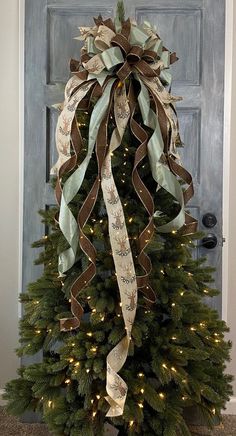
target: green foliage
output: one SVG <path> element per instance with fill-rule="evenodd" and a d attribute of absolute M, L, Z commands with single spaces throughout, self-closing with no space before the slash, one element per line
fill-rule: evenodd
<path fill-rule="evenodd" d="M 200 232 L 190 236 L 184 236 L 180 233 L 161 235 L 157 232 L 146 250 L 152 261 L 153 266 L 151 284 L 157 295 L 157 302 L 149 307 L 140 292 L 128 358 L 120 373 L 128 385 L 127 399 L 123 416 L 111 419 L 105 417 L 108 407 L 106 400 L 106 357 L 115 344 L 124 336 L 124 324 L 108 233 L 108 223 L 101 192 L 84 230 L 97 249 L 97 274 L 86 288 L 80 292 L 79 299 L 85 311 L 79 330 L 71 332 L 60 332 L 59 319 L 70 314 L 70 286 L 87 265 L 87 260 L 83 252 L 78 250 L 75 264 L 63 280 L 59 278 L 57 269 L 58 255 L 67 245 L 54 218 L 58 208 L 40 211 L 46 235 L 32 245 L 42 249 L 35 263 L 43 266 L 43 275 L 20 296 L 25 311 L 20 323 L 20 346 L 17 351 L 19 356 L 33 355 L 42 349 L 42 361 L 23 368 L 19 371 L 19 378 L 8 383 L 5 396 L 9 412 L 20 415 L 26 410 L 35 410 L 41 414 L 54 435 L 87 436 L 104 436 L 103 425 L 107 421 L 119 428 L 119 436 L 134 435 L 191 436 L 184 418 L 190 407 L 195 407 L 210 427 L 232 393 L 231 383 L 232 377 L 225 373 L 225 362 L 229 360 L 231 343 L 223 338 L 228 329 L 215 311 L 205 303 L 205 297 L 211 298 L 217 295 L 219 291 L 211 287 L 213 268 L 206 265 L 204 258 L 195 259 L 196 245 L 202 236 Z M 114 154 L 112 162 L 117 185 L 124 208 L 133 254 L 137 256 L 137 237 L 147 225 L 148 217 L 133 188 L 131 178 L 134 153 L 137 145 L 134 138 L 130 142 L 130 132 L 127 128 L 122 145 Z M 174 216 L 178 207 L 163 189 L 156 190 L 156 185 L 152 178 L 147 158 L 139 168 L 141 176 L 154 196 L 155 209 L 162 212 L 156 220 L 156 227 Z M 86 180 L 70 206 L 75 216 L 90 190 L 97 171 L 96 160 L 92 159 L 88 168 Z M 80 111 L 77 118 L 86 125 L 82 130 L 85 146 L 89 115 Z M 135 267 L 139 274 L 143 273 L 136 261 Z M 122 7 L 119 18 L 123 20 Z M 126 183 L 121 182 L 125 176 Z"/>
<path fill-rule="evenodd" d="M 121 23 L 125 21 L 125 13 L 124 4 L 123 0 L 118 0 L 117 5 L 116 16 L 119 20 Z"/>

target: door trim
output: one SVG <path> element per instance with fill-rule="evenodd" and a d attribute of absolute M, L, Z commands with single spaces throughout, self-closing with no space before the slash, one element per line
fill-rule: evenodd
<path fill-rule="evenodd" d="M 25 45 L 24 41 L 25 25 L 25 0 L 19 0 L 19 218 L 19 248 L 18 259 L 19 257 L 18 266 L 18 283 L 19 295 L 22 291 L 22 280 L 23 258 L 23 216 L 24 200 L 23 202 L 24 194 L 24 79 L 24 66 L 25 56 L 24 51 Z M 19 301 L 18 308 L 18 316 L 20 320 L 22 311 L 22 306 Z"/>
<path fill-rule="evenodd" d="M 229 192 L 230 180 L 230 157 L 231 135 L 231 109 L 230 111 L 232 100 L 232 80 L 233 58 L 233 34 L 234 30 L 233 15 L 233 0 L 226 0 L 225 29 L 225 60 L 228 60 L 225 63 L 224 86 L 224 122 L 223 157 L 223 236 L 224 240 L 223 244 L 222 259 L 222 317 L 227 323 L 228 317 L 228 311 L 229 275 L 229 218 L 230 214 L 229 210 L 230 204 Z"/>

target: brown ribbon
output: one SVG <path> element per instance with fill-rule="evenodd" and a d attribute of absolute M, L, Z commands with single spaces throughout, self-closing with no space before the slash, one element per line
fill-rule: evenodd
<path fill-rule="evenodd" d="M 78 328 L 84 311 L 77 299 L 78 295 L 88 284 L 96 274 L 96 250 L 94 246 L 87 236 L 84 234 L 83 229 L 91 214 L 96 203 L 101 181 L 101 170 L 106 155 L 107 145 L 107 125 L 114 93 L 117 82 L 115 82 L 112 88 L 110 101 L 106 116 L 102 121 L 99 128 L 96 145 L 96 153 L 98 168 L 98 174 L 90 191 L 79 211 L 77 218 L 77 220 L 79 231 L 79 243 L 80 247 L 90 261 L 87 267 L 74 282 L 71 288 L 71 311 L 74 317 L 60 320 L 60 324 L 61 330 L 70 330 Z M 104 87 L 107 83 L 106 80 Z"/>
<path fill-rule="evenodd" d="M 157 97 L 149 87 L 149 91 L 155 103 L 156 111 L 156 116 L 157 116 L 161 131 L 164 144 L 164 156 L 165 160 L 173 174 L 179 176 L 185 183 L 189 185 L 183 193 L 184 199 L 185 206 L 193 196 L 194 194 L 193 182 L 191 174 L 184 168 L 176 162 L 174 157 L 169 153 L 170 142 L 171 126 L 169 126 L 169 122 L 162 103 Z M 186 235 L 194 233 L 197 231 L 198 221 L 193 217 L 186 212 L 185 213 L 185 224 L 179 231 L 181 234 Z M 176 112 L 173 106 L 171 106 L 175 113 Z"/>
<path fill-rule="evenodd" d="M 147 146 L 148 136 L 145 130 L 138 124 L 134 118 L 136 103 L 133 87 L 131 82 L 129 92 L 129 102 L 131 114 L 130 123 L 131 131 L 140 143 L 135 153 L 134 165 L 132 173 L 132 180 L 134 188 L 143 205 L 147 211 L 149 216 L 149 222 L 139 236 L 138 241 L 139 254 L 138 255 L 138 261 L 140 265 L 145 272 L 145 274 L 141 276 L 137 276 L 137 283 L 138 287 L 144 294 L 147 301 L 154 304 L 156 300 L 156 295 L 151 286 L 149 281 L 149 277 L 152 270 L 152 264 L 150 258 L 144 251 L 153 236 L 154 230 L 154 205 L 152 197 L 150 193 L 141 178 L 138 171 L 138 166 L 147 155 Z"/>

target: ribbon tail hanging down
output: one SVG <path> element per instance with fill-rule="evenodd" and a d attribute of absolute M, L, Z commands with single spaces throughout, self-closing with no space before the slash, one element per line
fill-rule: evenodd
<path fill-rule="evenodd" d="M 89 137 L 87 154 L 84 160 L 65 182 L 62 192 L 59 219 L 59 225 L 63 234 L 70 246 L 68 249 L 59 254 L 59 260 L 58 267 L 60 275 L 63 276 L 66 271 L 74 265 L 78 244 L 78 227 L 77 222 L 72 213 L 69 207 L 69 204 L 78 192 L 84 179 L 85 173 L 89 164 L 96 140 L 97 133 L 102 119 L 107 109 L 110 97 L 110 93 L 112 85 L 116 79 L 111 79 L 107 84 L 101 97 L 96 104 L 91 115 L 89 127 Z M 87 87 L 90 88 L 95 81 L 92 81 L 91 86 L 88 82 Z M 60 131 L 61 125 L 60 120 L 59 121 L 58 128 Z M 63 121 L 63 111 L 61 115 Z"/>
<path fill-rule="evenodd" d="M 153 177 L 155 181 L 175 198 L 179 203 L 181 208 L 177 216 L 166 224 L 158 227 L 158 232 L 170 232 L 181 228 L 184 224 L 185 220 L 184 201 L 183 192 L 180 184 L 174 175 L 162 161 L 164 150 L 164 144 L 159 122 L 157 116 L 151 108 L 150 105 L 150 96 L 147 88 L 141 80 L 140 81 L 141 89 L 138 98 L 139 104 L 143 119 L 144 124 L 151 128 L 154 131 L 147 145 L 148 148 L 149 160 Z"/>
<path fill-rule="evenodd" d="M 61 330 L 71 330 L 79 327 L 84 310 L 78 299 L 79 294 L 89 283 L 96 274 L 96 250 L 92 242 L 84 232 L 84 227 L 87 222 L 96 203 L 101 181 L 101 171 L 107 149 L 107 122 L 113 100 L 114 90 L 117 82 L 113 82 L 106 116 L 101 121 L 98 131 L 95 148 L 97 161 L 98 173 L 92 186 L 87 196 L 82 205 L 79 209 L 77 217 L 77 221 L 79 234 L 79 242 L 80 248 L 84 253 L 88 260 L 88 264 L 79 276 L 77 276 L 70 289 L 71 303 L 71 312 L 73 317 L 60 319 L 60 324 Z"/>
<path fill-rule="evenodd" d="M 130 116 L 129 106 L 127 99 L 125 85 L 121 84 L 115 91 L 114 104 L 114 110 L 116 123 L 117 127 L 113 132 L 108 153 L 103 166 L 101 183 L 103 195 L 108 217 L 109 234 L 116 274 L 120 295 L 122 312 L 126 331 L 126 335 L 110 352 L 107 357 L 107 379 L 106 388 L 108 395 L 106 399 L 111 406 L 106 415 L 112 417 L 119 416 L 123 414 L 124 407 L 127 394 L 127 385 L 118 373 L 124 364 L 127 358 L 131 336 L 132 327 L 135 317 L 137 302 L 137 285 L 134 265 L 122 204 L 119 197 L 112 172 L 111 159 L 111 155 L 121 143 L 124 132 Z M 124 275 L 124 271 L 127 271 L 129 279 L 125 283 L 123 279 Z"/>
<path fill-rule="evenodd" d="M 144 295 L 144 298 L 150 303 L 155 303 L 156 299 L 156 296 L 150 284 L 149 278 L 152 270 L 152 263 L 150 257 L 145 253 L 145 249 L 152 238 L 154 231 L 154 204 L 152 196 L 141 178 L 138 171 L 138 167 L 147 155 L 147 148 L 148 134 L 136 120 L 134 117 L 136 106 L 136 101 L 132 84 L 131 83 L 129 91 L 129 104 L 131 113 L 130 122 L 131 131 L 138 140 L 140 144 L 138 146 L 135 152 L 134 163 L 132 174 L 132 182 L 137 195 L 142 203 L 149 216 L 148 222 L 138 238 L 138 247 L 139 251 L 138 256 L 138 262 L 144 271 L 143 275 L 137 277 L 138 290 L 139 288 Z"/>
<path fill-rule="evenodd" d="M 171 109 L 170 105 L 182 98 L 174 97 L 167 92 L 161 83 L 158 78 L 151 80 L 144 78 L 140 81 L 141 87 L 141 91 L 138 98 L 141 112 L 145 124 L 153 129 L 154 132 L 149 141 L 148 146 L 149 157 L 152 174 L 157 183 L 173 196 L 180 204 L 180 208 L 179 212 L 175 218 L 163 225 L 158 227 L 158 232 L 165 233 L 181 229 L 181 233 L 186 234 L 190 234 L 197 230 L 197 220 L 189 215 L 185 211 L 185 206 L 193 194 L 192 176 L 182 167 L 175 162 L 170 152 L 170 148 L 174 149 L 176 136 L 176 125 L 171 113 Z M 166 151 L 165 148 L 160 123 L 164 126 L 166 132 L 170 131 L 169 140 Z M 185 192 L 182 187 L 176 176 L 180 176 L 189 186 Z M 153 97 L 156 107 L 157 113 L 155 114 L 150 106 L 150 97 L 149 92 Z M 167 132 L 164 138 L 168 141 Z M 166 162 L 162 160 L 166 154 Z M 163 115 L 159 122 L 160 114 Z"/>

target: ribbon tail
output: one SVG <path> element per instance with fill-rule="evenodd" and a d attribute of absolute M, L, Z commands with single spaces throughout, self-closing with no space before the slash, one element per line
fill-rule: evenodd
<path fill-rule="evenodd" d="M 143 119 L 145 125 L 153 129 L 153 133 L 147 145 L 150 164 L 153 177 L 157 184 L 162 187 L 176 199 L 180 205 L 180 210 L 175 218 L 164 225 L 158 227 L 158 231 L 164 233 L 179 229 L 183 226 L 185 221 L 184 198 L 182 189 L 180 184 L 173 173 L 170 170 L 163 162 L 164 144 L 161 130 L 157 115 L 153 111 L 150 106 L 150 96 L 148 90 L 144 84 L 143 77 L 142 80 L 139 79 L 141 86 L 141 90 L 138 98 L 139 104 Z M 155 212 L 153 217 L 158 216 L 158 212 Z"/>
<path fill-rule="evenodd" d="M 84 160 L 68 179 L 66 181 L 63 188 L 62 193 L 59 218 L 59 224 L 63 234 L 70 246 L 68 249 L 59 254 L 59 261 L 58 265 L 59 273 L 63 274 L 72 267 L 75 261 L 79 238 L 77 222 L 69 207 L 69 204 L 78 192 L 83 182 L 86 171 L 90 161 L 96 140 L 97 133 L 102 119 L 107 109 L 109 101 L 111 88 L 115 80 L 116 79 L 111 79 L 106 86 L 103 95 L 96 104 L 91 115 L 89 130 L 89 138 L 87 154 Z"/>
<path fill-rule="evenodd" d="M 65 318 L 60 320 L 61 330 L 69 330 L 76 329 L 80 324 L 81 318 L 83 314 L 83 308 L 77 299 L 78 295 L 89 283 L 96 274 L 96 250 L 93 244 L 85 234 L 83 229 L 88 220 L 95 205 L 97 198 L 100 185 L 102 165 L 105 157 L 107 145 L 107 129 L 106 127 L 114 92 L 114 85 L 111 91 L 111 97 L 109 101 L 107 113 L 100 124 L 97 136 L 96 147 L 96 152 L 98 168 L 98 174 L 89 193 L 86 198 L 78 213 L 77 221 L 79 232 L 79 244 L 81 249 L 88 258 L 88 265 L 84 271 L 77 277 L 70 290 L 71 298 L 71 310 L 73 317 L 71 318 Z"/>
<path fill-rule="evenodd" d="M 112 172 L 111 161 L 111 154 L 121 143 L 124 132 L 130 116 L 129 106 L 126 95 L 125 85 L 120 83 L 115 93 L 114 104 L 115 119 L 117 126 L 113 132 L 108 153 L 104 162 L 102 173 L 101 185 L 108 218 L 108 223 L 110 240 L 120 295 L 122 312 L 126 331 L 126 335 L 110 352 L 107 357 L 107 379 L 106 388 L 108 395 L 106 398 L 110 406 L 106 416 L 115 417 L 123 414 L 127 393 L 127 385 L 118 373 L 123 366 L 127 358 L 131 336 L 132 326 L 135 318 L 137 303 L 137 286 L 136 277 L 133 259 L 126 226 L 124 212 L 115 183 Z M 123 279 L 124 272 L 127 268 L 129 280 L 125 283 Z"/>

